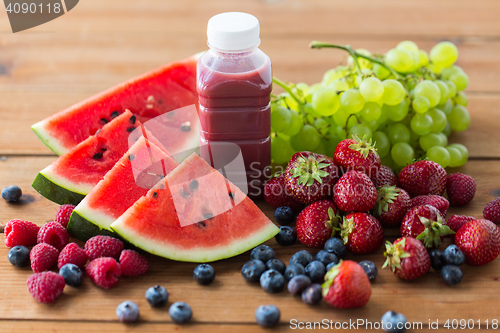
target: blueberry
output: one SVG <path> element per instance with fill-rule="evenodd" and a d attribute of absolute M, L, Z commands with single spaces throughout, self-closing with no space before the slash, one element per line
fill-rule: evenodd
<path fill-rule="evenodd" d="M 387 332 L 393 333 L 397 333 L 404 332 L 405 330 L 406 318 L 403 314 L 392 311 L 388 311 L 382 316 L 381 320 L 382 328 Z"/>
<path fill-rule="evenodd" d="M 260 276 L 266 271 L 266 265 L 261 261 L 256 259 L 248 261 L 244 264 L 242 268 L 241 273 L 244 279 L 248 282 L 256 282 L 260 280 Z"/>
<path fill-rule="evenodd" d="M 340 259 L 344 257 L 347 252 L 346 246 L 340 238 L 339 238 L 334 237 L 327 240 L 324 246 L 324 250 L 328 252 L 333 253 Z"/>
<path fill-rule="evenodd" d="M 69 263 L 61 267 L 59 271 L 59 275 L 60 275 L 64 278 L 66 285 L 68 285 L 72 287 L 77 287 L 81 285 L 82 283 L 82 279 L 83 277 L 81 269 L 76 265 Z"/>
<path fill-rule="evenodd" d="M 261 260 L 265 264 L 268 260 L 273 259 L 276 257 L 274 250 L 270 247 L 266 245 L 260 245 L 256 247 L 251 251 L 251 259 L 256 259 Z"/>
<path fill-rule="evenodd" d="M 312 261 L 305 267 L 305 271 L 306 275 L 310 277 L 311 281 L 314 283 L 320 283 L 324 282 L 324 277 L 326 273 L 326 268 L 324 264 L 320 261 Z"/>
<path fill-rule="evenodd" d="M 281 291 L 284 287 L 285 283 L 285 279 L 282 274 L 275 270 L 271 269 L 266 271 L 261 275 L 260 280 L 261 287 L 267 292 L 270 293 L 276 293 Z"/>
<path fill-rule="evenodd" d="M 331 270 L 333 267 L 337 265 L 335 262 L 333 262 L 331 263 L 326 266 L 326 270 L 327 272 Z"/>
<path fill-rule="evenodd" d="M 293 244 L 296 242 L 297 236 L 296 230 L 291 227 L 287 226 L 282 226 L 280 227 L 280 231 L 275 237 L 275 241 L 276 239 L 277 243 L 283 246 L 288 246 Z"/>
<path fill-rule="evenodd" d="M 284 276 L 285 276 L 285 280 L 290 281 L 290 279 L 297 275 L 305 275 L 305 267 L 300 264 L 296 263 L 292 263 L 286 268 Z"/>
<path fill-rule="evenodd" d="M 154 307 L 159 307 L 163 306 L 167 303 L 169 296 L 168 292 L 167 291 L 164 287 L 159 285 L 155 285 L 155 286 L 148 288 L 145 294 L 145 297 L 149 304 Z"/>
<path fill-rule="evenodd" d="M 301 295 L 302 301 L 310 305 L 314 305 L 320 303 L 322 299 L 322 288 L 320 284 L 312 284 L 304 290 Z"/>
<path fill-rule="evenodd" d="M 452 265 L 446 265 L 442 268 L 441 273 L 441 277 L 445 284 L 450 285 L 455 285 L 462 281 L 463 275 L 463 274 L 461 270 L 458 266 Z"/>
<path fill-rule="evenodd" d="M 1 194 L 2 198 L 6 200 L 7 202 L 11 202 L 14 203 L 19 201 L 22 195 L 22 191 L 20 187 L 15 185 L 11 186 L 9 186 L 2 189 Z"/>
<path fill-rule="evenodd" d="M 370 281 L 374 280 L 377 276 L 378 274 L 378 270 L 374 262 L 368 260 L 364 260 L 359 263 L 366 273 Z"/>
<path fill-rule="evenodd" d="M 435 270 L 441 270 L 445 264 L 443 253 L 443 251 L 435 249 L 430 249 L 428 252 L 430 257 L 431 265 L 431 267 Z"/>
<path fill-rule="evenodd" d="M 172 320 L 177 323 L 181 324 L 186 323 L 190 321 L 192 317 L 192 310 L 191 308 L 187 303 L 183 302 L 176 302 L 171 305 L 169 309 L 169 314 Z"/>
<path fill-rule="evenodd" d="M 276 306 L 272 305 L 260 305 L 255 312 L 255 314 L 256 322 L 261 326 L 266 327 L 270 327 L 274 326 L 279 322 L 280 316 L 280 312 L 278 308 Z"/>
<path fill-rule="evenodd" d="M 316 260 L 320 261 L 326 266 L 332 263 L 338 264 L 339 262 L 339 260 L 337 256 L 333 253 L 328 252 L 324 250 L 320 250 L 316 255 Z"/>
<path fill-rule="evenodd" d="M 11 264 L 18 267 L 23 267 L 29 264 L 30 262 L 30 251 L 27 247 L 20 245 L 16 246 L 15 246 L 8 251 L 8 259 Z"/>
<path fill-rule="evenodd" d="M 119 320 L 123 322 L 134 322 L 138 320 L 139 316 L 139 308 L 137 304 L 131 301 L 125 301 L 123 302 L 117 306 L 116 310 L 116 314 Z"/>
<path fill-rule="evenodd" d="M 293 223 L 295 220 L 295 213 L 291 208 L 286 206 L 282 206 L 277 208 L 274 213 L 275 220 L 281 225 L 285 225 Z"/>
<path fill-rule="evenodd" d="M 288 283 L 288 290 L 293 296 L 299 295 L 308 287 L 312 284 L 311 280 L 308 276 L 304 275 L 295 275 Z"/>
<path fill-rule="evenodd" d="M 266 262 L 266 268 L 268 269 L 272 269 L 276 270 L 282 274 L 286 273 L 285 272 L 286 266 L 281 260 L 277 259 L 271 259 Z"/>
<path fill-rule="evenodd" d="M 193 277 L 197 283 L 198 282 L 201 285 L 207 285 L 211 283 L 214 280 L 215 276 L 215 271 L 213 267 L 211 265 L 207 264 L 200 264 L 194 269 L 193 273 Z"/>
<path fill-rule="evenodd" d="M 465 260 L 465 257 L 463 253 L 458 246 L 457 246 L 453 244 L 447 247 L 444 252 L 443 255 L 444 260 L 447 265 L 454 265 L 459 266 L 463 264 Z"/>
<path fill-rule="evenodd" d="M 292 256 L 289 261 L 290 264 L 295 263 L 297 263 L 305 267 L 306 266 L 312 261 L 313 261 L 313 258 L 311 254 L 306 250 L 302 250 L 297 252 L 293 255 Z"/>

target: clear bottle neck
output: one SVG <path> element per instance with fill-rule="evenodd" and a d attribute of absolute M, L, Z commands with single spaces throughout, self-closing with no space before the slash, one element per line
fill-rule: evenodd
<path fill-rule="evenodd" d="M 219 49 L 210 45 L 208 42 L 207 44 L 212 52 L 218 56 L 223 57 L 231 57 L 246 56 L 257 50 L 259 45 L 253 46 L 253 47 L 241 50 L 227 50 Z"/>

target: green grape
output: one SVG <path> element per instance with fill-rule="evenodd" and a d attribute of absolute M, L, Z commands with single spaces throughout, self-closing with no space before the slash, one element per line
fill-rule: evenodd
<path fill-rule="evenodd" d="M 336 129 L 336 134 L 339 139 L 343 140 L 347 138 L 347 134 L 345 130 L 342 126 L 338 125 Z"/>
<path fill-rule="evenodd" d="M 443 67 L 449 67 L 454 64 L 458 57 L 458 49 L 453 43 L 446 41 L 439 43 L 432 48 L 430 52 L 430 58 L 432 62 L 440 65 Z"/>
<path fill-rule="evenodd" d="M 433 121 L 430 115 L 426 114 L 415 114 L 411 120 L 411 129 L 417 134 L 422 136 L 430 133 L 433 123 Z"/>
<path fill-rule="evenodd" d="M 437 134 L 441 137 L 442 142 L 441 146 L 445 146 L 444 147 L 448 145 L 448 138 L 446 134 L 442 132 Z"/>
<path fill-rule="evenodd" d="M 315 117 L 321 117 L 321 115 L 317 113 L 312 104 L 313 103 L 305 103 L 303 106 L 304 113 L 307 115 L 311 115 L 313 117 L 308 117 L 308 120 L 312 122 L 312 120 L 313 122 Z"/>
<path fill-rule="evenodd" d="M 271 119 L 272 129 L 277 132 L 286 132 L 289 128 L 291 124 L 291 119 L 292 117 L 290 113 L 290 110 L 282 106 L 277 106 L 271 113 Z"/>
<path fill-rule="evenodd" d="M 445 81 L 449 89 L 449 97 L 452 98 L 456 95 L 457 92 L 456 85 L 452 82 L 448 80 Z"/>
<path fill-rule="evenodd" d="M 446 115 L 449 115 L 451 113 L 453 106 L 453 105 L 450 99 L 448 99 L 444 104 L 440 105 L 439 104 L 439 109 L 443 111 Z"/>
<path fill-rule="evenodd" d="M 347 128 L 350 129 L 355 125 L 358 124 L 358 121 L 356 117 L 349 117 L 347 123 Z"/>
<path fill-rule="evenodd" d="M 413 76 L 408 76 L 406 79 L 406 86 L 407 88 L 410 92 L 411 93 L 412 91 L 418 83 L 419 82 L 417 78 Z"/>
<path fill-rule="evenodd" d="M 388 78 L 391 74 L 391 73 L 388 69 L 381 65 L 375 63 L 372 69 L 374 73 L 380 80 L 384 80 Z"/>
<path fill-rule="evenodd" d="M 443 111 L 439 110 L 441 109 L 433 108 L 426 113 L 432 118 L 433 124 L 431 128 L 431 132 L 434 133 L 440 133 L 446 127 L 447 119 L 446 115 Z"/>
<path fill-rule="evenodd" d="M 327 154 L 327 150 L 325 145 L 324 145 L 323 141 L 319 141 L 321 142 L 317 145 L 318 146 L 311 151 L 318 154 L 326 155 Z"/>
<path fill-rule="evenodd" d="M 454 74 L 458 73 L 463 72 L 462 68 L 458 67 L 460 66 L 452 65 L 454 66 L 447 67 L 443 69 L 441 74 L 442 78 L 449 80 L 450 77 Z"/>
<path fill-rule="evenodd" d="M 429 160 L 433 161 L 439 164 L 441 167 L 446 168 L 450 164 L 450 160 L 451 158 L 450 154 L 446 148 L 439 146 L 434 146 L 427 151 L 426 155 Z"/>
<path fill-rule="evenodd" d="M 381 114 L 379 119 L 378 120 L 379 124 L 383 124 L 387 122 L 389 119 L 389 115 L 387 109 L 388 108 L 384 109 L 382 104 L 381 110 Z"/>
<path fill-rule="evenodd" d="M 271 139 L 271 153 L 274 163 L 279 164 L 283 164 L 288 162 L 293 154 L 293 151 L 289 143 L 280 136 L 276 136 Z"/>
<path fill-rule="evenodd" d="M 325 133 L 328 133 L 330 124 L 324 119 L 322 118 L 317 118 L 314 122 L 314 126 L 323 136 L 327 134 Z"/>
<path fill-rule="evenodd" d="M 467 74 L 463 72 L 459 72 L 454 74 L 448 79 L 456 85 L 456 87 L 457 91 L 461 91 L 465 89 L 467 87 L 469 79 L 468 78 Z"/>
<path fill-rule="evenodd" d="M 427 151 L 431 148 L 437 146 L 444 146 L 442 137 L 439 134 L 431 133 L 420 137 L 419 142 L 420 147 L 425 151 Z"/>
<path fill-rule="evenodd" d="M 358 58 L 358 62 L 360 66 L 361 69 L 367 69 L 372 68 L 372 62 L 366 59 L 359 57 Z M 366 56 L 371 56 L 371 54 L 368 50 L 364 49 L 355 49 L 356 52 Z M 354 59 L 350 56 L 349 55 L 347 62 L 348 65 L 354 66 Z"/>
<path fill-rule="evenodd" d="M 380 119 L 382 111 L 380 106 L 376 103 L 372 102 L 366 102 L 361 112 L 362 115 L 365 120 L 370 121 L 375 121 L 379 119 Z"/>
<path fill-rule="evenodd" d="M 285 92 L 279 95 L 284 97 L 282 101 L 283 101 L 283 106 L 288 107 L 286 108 L 298 110 L 299 108 L 299 106 L 297 102 L 290 94 Z"/>
<path fill-rule="evenodd" d="M 423 96 L 418 96 L 413 100 L 412 104 L 413 110 L 418 113 L 424 113 L 428 111 L 430 107 L 430 104 L 429 99 Z"/>
<path fill-rule="evenodd" d="M 404 142 L 409 143 L 410 139 L 410 130 L 403 124 L 399 123 L 395 123 L 395 124 L 389 126 L 387 132 L 390 141 L 392 145 L 393 145 L 399 142 Z"/>
<path fill-rule="evenodd" d="M 335 90 L 331 88 L 327 87 L 323 87 L 316 91 L 313 95 L 311 103 L 316 112 L 317 113 L 322 116 L 329 116 L 335 114 L 339 108 L 340 104 L 340 99 Z"/>
<path fill-rule="evenodd" d="M 317 147 L 319 143 L 321 138 L 319 133 L 313 126 L 306 124 L 301 129 L 297 135 L 291 137 L 291 144 L 293 148 L 297 151 L 308 150 L 313 150 Z"/>
<path fill-rule="evenodd" d="M 439 87 L 433 82 L 429 80 L 425 80 L 418 83 L 414 90 L 414 94 L 415 98 L 419 96 L 423 96 L 429 99 L 431 109 L 433 107 L 434 107 L 439 104 L 441 97 L 441 93 Z"/>
<path fill-rule="evenodd" d="M 383 112 L 387 113 L 389 119 L 396 122 L 400 121 L 404 119 L 408 113 L 409 109 L 407 102 L 407 100 L 403 99 L 396 105 L 389 105 L 385 104 L 382 108 Z"/>
<path fill-rule="evenodd" d="M 359 86 L 359 90 L 361 94 L 366 101 L 376 101 L 381 99 L 383 95 L 384 91 L 384 87 L 381 81 L 374 77 L 370 77 L 363 80 Z"/>
<path fill-rule="evenodd" d="M 450 158 L 449 167 L 458 167 L 462 165 L 462 156 L 461 152 L 457 148 L 448 146 L 446 148 L 450 155 Z"/>
<path fill-rule="evenodd" d="M 407 40 L 399 43 L 396 47 L 398 49 L 403 49 L 408 51 L 417 53 L 419 50 L 419 49 L 416 43 L 412 41 Z"/>
<path fill-rule="evenodd" d="M 451 126 L 449 121 L 448 121 L 445 128 L 442 132 L 444 135 L 448 137 L 449 135 L 450 137 L 451 131 Z"/>
<path fill-rule="evenodd" d="M 359 90 L 355 89 L 347 89 L 342 95 L 340 99 L 340 103 L 343 109 L 347 111 L 348 113 L 353 114 L 358 112 L 362 110 L 363 107 L 365 102 Z"/>
<path fill-rule="evenodd" d="M 372 136 L 372 130 L 368 127 L 362 124 L 356 124 L 352 126 L 349 131 L 350 136 L 357 136 L 360 138 L 362 138 L 366 136 L 366 138 L 371 138 Z"/>
<path fill-rule="evenodd" d="M 331 82 L 328 86 L 330 88 L 337 92 L 342 92 L 347 90 L 351 88 L 351 84 L 348 83 L 345 79 L 346 78 L 341 78 L 343 79 L 338 79 Z"/>
<path fill-rule="evenodd" d="M 451 130 L 458 132 L 466 130 L 469 127 L 470 123 L 470 116 L 468 111 L 464 106 L 460 105 L 456 105 L 448 116 L 448 120 L 450 124 Z"/>
<path fill-rule="evenodd" d="M 449 147 L 458 149 L 460 151 L 462 158 L 462 159 L 459 166 L 460 166 L 464 165 L 467 161 L 469 157 L 469 153 L 467 148 L 464 145 L 456 143 L 455 144 L 451 144 Z"/>
<path fill-rule="evenodd" d="M 421 136 L 412 131 L 410 131 L 410 140 L 409 144 L 415 149 L 419 147 L 419 140 Z"/>
<path fill-rule="evenodd" d="M 385 63 L 392 68 L 398 72 L 409 72 L 414 66 L 414 58 L 410 52 L 404 49 L 390 49 L 386 54 L 385 59 Z"/>
<path fill-rule="evenodd" d="M 426 51 L 422 50 L 420 50 L 418 51 L 419 55 L 419 67 L 423 67 L 428 65 L 429 63 L 429 57 Z"/>
<path fill-rule="evenodd" d="M 450 96 L 450 91 L 447 84 L 444 81 L 440 80 L 436 80 L 435 83 L 438 87 L 440 91 L 441 96 L 440 100 L 438 104 L 443 104 L 447 101 Z"/>
<path fill-rule="evenodd" d="M 441 65 L 434 63 L 431 62 L 426 66 L 431 72 L 440 75 L 443 69 L 444 69 Z"/>
<path fill-rule="evenodd" d="M 404 98 L 406 93 L 404 87 L 399 81 L 391 79 L 383 81 L 384 93 L 382 98 L 385 104 L 391 105 L 395 105 L 400 103 Z"/>
<path fill-rule="evenodd" d="M 311 96 L 312 99 L 312 94 L 313 94 L 321 88 L 324 86 L 320 83 L 315 83 L 310 86 L 309 87 L 308 96 Z"/>
<path fill-rule="evenodd" d="M 299 115 L 297 111 L 293 110 L 290 110 L 291 119 L 291 123 L 288 129 L 285 133 L 286 134 L 290 136 L 294 136 L 295 135 L 299 132 L 303 125 L 303 122 Z"/>
<path fill-rule="evenodd" d="M 295 90 L 301 94 L 301 96 L 307 96 L 309 93 L 309 86 L 305 83 L 301 82 L 296 84 L 294 90 Z"/>
<path fill-rule="evenodd" d="M 411 163 L 415 156 L 414 155 L 414 151 L 412 147 L 407 143 L 403 142 L 398 142 L 392 147 L 391 152 L 391 156 L 397 166 L 405 166 L 410 163 Z"/>
<path fill-rule="evenodd" d="M 377 130 L 379 126 L 379 125 L 378 121 L 374 120 L 376 121 L 365 121 L 361 123 L 366 126 L 372 130 L 372 132 Z"/>
<path fill-rule="evenodd" d="M 375 133 L 374 131 L 372 138 L 378 153 L 381 158 L 382 158 L 388 155 L 390 151 L 391 147 L 390 141 L 388 137 L 385 133 L 380 131 L 376 131 Z"/>
<path fill-rule="evenodd" d="M 381 157 L 381 164 L 386 166 L 393 170 L 397 176 L 399 174 L 401 167 L 397 166 L 393 160 L 390 154 L 385 155 L 387 156 Z"/>
<path fill-rule="evenodd" d="M 327 85 L 331 83 L 333 81 L 343 77 L 344 75 L 343 71 L 336 68 L 335 68 L 327 70 L 325 73 L 324 73 L 322 81 L 322 85 L 326 86 Z"/>
<path fill-rule="evenodd" d="M 456 104 L 461 105 L 465 107 L 467 107 L 468 103 L 468 98 L 464 92 L 462 91 L 461 91 L 455 96 L 454 101 Z"/>
<path fill-rule="evenodd" d="M 322 139 L 323 145 L 325 146 L 326 150 L 326 155 L 329 156 L 333 156 L 336 148 L 339 143 L 340 143 L 341 139 L 336 135 L 329 135 L 326 139 Z"/>
<path fill-rule="evenodd" d="M 350 115 L 345 111 L 345 110 L 341 109 L 333 115 L 333 118 L 336 124 L 340 125 L 341 127 L 345 126 L 346 122 Z"/>

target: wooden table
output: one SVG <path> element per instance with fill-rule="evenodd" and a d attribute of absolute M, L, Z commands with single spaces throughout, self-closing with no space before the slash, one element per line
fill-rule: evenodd
<path fill-rule="evenodd" d="M 11 205 L 0 199 L 0 227 L 13 218 L 27 219 L 41 225 L 53 219 L 57 206 L 37 194 L 30 186 L 37 172 L 57 158 L 31 132 L 30 125 L 101 90 L 165 63 L 186 57 L 206 48 L 205 36 L 206 23 L 212 15 L 225 11 L 245 11 L 258 16 L 261 24 L 261 48 L 272 58 L 275 75 L 284 80 L 311 84 L 320 80 L 324 71 L 345 60 L 346 54 L 335 50 L 309 50 L 308 43 L 312 40 L 323 40 L 365 48 L 375 52 L 385 52 L 403 39 L 412 39 L 427 51 L 441 39 L 450 39 L 459 46 L 459 65 L 469 74 L 470 82 L 467 91 L 472 122 L 467 132 L 452 136 L 451 141 L 463 143 L 469 147 L 471 159 L 460 171 L 472 175 L 479 185 L 476 197 L 467 208 L 449 210 L 449 214 L 458 213 L 481 217 L 484 205 L 500 193 L 500 79 L 500 19 L 500 2 L 487 0 L 431 0 L 409 1 L 385 0 L 315 1 L 253 0 L 238 2 L 227 0 L 206 1 L 186 0 L 181 1 L 85 0 L 67 14 L 51 22 L 24 32 L 12 34 L 5 11 L 0 10 L 0 118 L 2 126 L 0 133 L 0 188 L 13 184 L 21 185 L 27 199 L 23 204 Z M 28 293 L 25 282 L 30 273 L 30 269 L 14 269 L 6 259 L 7 249 L 2 245 L 0 249 L 0 326 L 2 332 L 47 331 L 69 331 L 73 332 L 114 331 L 168 332 L 176 330 L 199 332 L 256 332 L 262 330 L 255 324 L 254 311 L 259 305 L 273 303 L 281 309 L 282 319 L 276 331 L 288 331 L 292 319 L 302 322 L 329 320 L 336 322 L 363 320 L 377 323 L 384 312 L 393 309 L 404 313 L 410 322 L 422 322 L 427 331 L 429 321 L 439 321 L 439 331 L 446 331 L 444 325 L 447 319 L 472 319 L 484 329 L 487 321 L 500 320 L 500 260 L 479 268 L 464 266 L 464 281 L 455 287 L 446 287 L 434 271 L 412 283 L 401 281 L 384 269 L 373 284 L 371 300 L 365 308 L 348 311 L 336 310 L 325 305 L 308 306 L 284 291 L 275 295 L 266 294 L 259 286 L 245 283 L 240 274 L 241 265 L 249 258 L 249 253 L 214 263 L 217 274 L 215 282 L 207 287 L 199 287 L 191 278 L 194 265 L 150 257 L 151 271 L 143 277 L 123 279 L 111 290 L 100 289 L 86 279 L 81 289 L 66 288 L 62 297 L 51 305 L 38 304 Z M 191 304 L 194 314 L 192 323 L 185 326 L 174 325 L 168 315 L 168 307 L 153 310 L 144 299 L 144 290 L 155 284 L 163 284 L 170 293 L 170 302 L 185 301 Z M 115 307 L 127 298 L 140 305 L 141 321 L 134 325 L 123 325 L 115 317 Z M 302 246 L 280 247 L 272 240 L 267 243 L 276 249 L 278 257 L 285 261 Z M 383 260 L 382 250 L 367 256 L 348 256 L 355 260 L 370 259 L 381 267 Z M 272 218 L 272 209 L 263 202 L 258 205 Z M 388 230 L 387 239 L 392 240 L 398 235 L 396 230 Z"/>

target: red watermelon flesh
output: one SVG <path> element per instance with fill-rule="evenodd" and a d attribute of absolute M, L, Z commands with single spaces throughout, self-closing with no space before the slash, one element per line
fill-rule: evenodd
<path fill-rule="evenodd" d="M 196 63 L 199 55 L 195 55 L 184 60 L 168 64 L 110 88 L 68 108 L 57 113 L 32 126 L 32 128 L 42 141 L 54 152 L 59 155 L 67 152 L 76 145 L 95 133 L 115 116 L 122 113 L 127 109 L 137 116 L 137 119 L 143 122 L 172 110 L 197 103 L 198 99 L 196 91 Z M 182 146 L 185 141 L 172 134 L 170 146 Z"/>
<path fill-rule="evenodd" d="M 276 235 L 280 231 L 252 201 L 235 186 L 221 175 L 196 154 L 192 154 L 145 195 L 140 199 L 112 224 L 111 228 L 131 243 L 153 254 L 180 261 L 207 262 L 235 256 L 248 250 Z M 181 224 L 180 218 L 190 222 Z M 196 180 L 197 186 L 190 185 Z"/>

